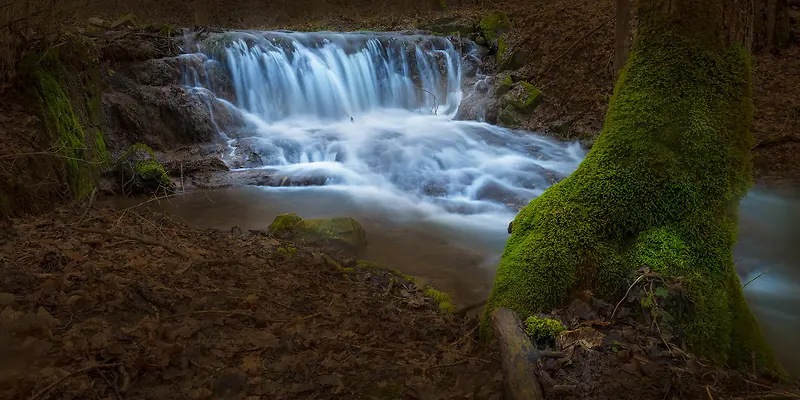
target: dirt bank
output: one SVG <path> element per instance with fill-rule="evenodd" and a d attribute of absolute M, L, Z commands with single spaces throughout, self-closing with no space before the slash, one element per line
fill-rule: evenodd
<path fill-rule="evenodd" d="M 493 348 L 475 342 L 470 330 L 475 326 L 445 313 L 413 283 L 381 270 L 361 269 L 349 274 L 335 268 L 333 260 L 318 250 L 271 238 L 262 232 L 196 230 L 167 215 L 141 215 L 133 211 L 96 210 L 88 214 L 80 224 L 80 208 L 12 222 L 0 235 L 0 300 L 4 309 L 0 315 L 0 398 L 57 398 L 170 398 L 176 396 L 193 399 L 220 398 L 227 389 L 232 398 L 298 398 L 498 398 L 500 368 Z M 340 265 L 349 266 L 355 263 L 334 254 Z M 161 245 L 147 244 L 148 237 Z M 113 231 L 113 235 L 92 232 Z"/>

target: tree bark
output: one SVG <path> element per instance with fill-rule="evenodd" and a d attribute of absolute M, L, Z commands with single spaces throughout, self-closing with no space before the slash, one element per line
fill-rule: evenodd
<path fill-rule="evenodd" d="M 789 14 L 790 2 L 787 0 L 754 0 L 754 40 L 752 48 L 753 52 L 771 48 L 785 48 L 789 46 L 790 42 L 790 23 Z"/>
<path fill-rule="evenodd" d="M 538 380 L 537 368 L 537 362 L 539 358 L 539 353 L 523 329 L 521 321 L 511 309 L 501 308 L 494 311 L 491 318 L 495 336 L 500 347 L 501 359 L 504 376 L 504 383 L 506 394 L 505 398 L 511 400 L 536 400 L 543 399 L 542 390 Z"/>
<path fill-rule="evenodd" d="M 681 276 L 692 305 L 677 323 L 686 343 L 696 355 L 731 366 L 756 364 L 761 372 L 781 371 L 744 299 L 731 256 L 737 229 L 736 214 L 739 202 L 747 192 L 751 180 L 750 159 L 752 113 L 752 81 L 748 48 L 752 41 L 753 0 L 641 0 L 637 3 L 639 20 L 636 38 L 610 103 L 602 133 L 576 171 L 532 201 L 516 216 L 485 312 L 483 333 L 494 310 L 508 307 L 524 317 L 566 305 L 572 293 L 589 290 L 608 301 L 615 301 L 624 293 L 626 276 L 644 266 L 665 276 Z"/>
<path fill-rule="evenodd" d="M 629 51 L 630 45 L 630 0 L 616 0 L 615 34 L 615 54 L 614 71 L 616 75 L 625 65 Z"/>
<path fill-rule="evenodd" d="M 776 43 L 775 32 L 775 28 L 777 16 L 777 4 L 778 0 L 767 0 L 766 17 L 767 18 L 766 25 L 766 36 L 769 46 L 774 46 Z"/>
<path fill-rule="evenodd" d="M 195 26 L 208 26 L 209 24 L 208 0 L 194 0 L 195 22 Z"/>

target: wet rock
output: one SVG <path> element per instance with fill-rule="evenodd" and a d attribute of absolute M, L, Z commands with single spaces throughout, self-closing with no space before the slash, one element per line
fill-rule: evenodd
<path fill-rule="evenodd" d="M 304 220 L 295 214 L 284 214 L 275 218 L 269 227 L 269 232 L 276 237 L 291 240 L 298 240 L 308 243 L 335 246 L 358 252 L 366 246 L 366 234 L 358 221 L 352 218 L 343 217 L 339 218 Z"/>
<path fill-rule="evenodd" d="M 174 185 L 167 174 L 164 168 L 157 160 L 152 149 L 141 143 L 136 143 L 129 148 L 120 158 L 117 162 L 116 166 L 116 170 L 120 177 L 121 190 L 123 194 L 128 195 L 161 193 L 161 194 L 174 192 Z"/>
<path fill-rule="evenodd" d="M 134 35 L 128 35 L 120 37 L 118 34 L 115 36 L 110 36 L 102 43 L 98 47 L 101 58 L 108 61 L 119 62 L 143 61 L 177 56 L 180 52 L 178 44 L 175 39 L 167 36 L 158 36 L 148 37 L 148 41 Z"/>
<path fill-rule="evenodd" d="M 479 30 L 488 43 L 491 44 L 497 41 L 500 36 L 510 30 L 511 26 L 507 15 L 499 11 L 493 11 L 482 19 L 479 24 Z"/>
<path fill-rule="evenodd" d="M 216 118 L 230 118 L 223 124 L 234 125 L 240 117 L 226 112 L 226 107 L 218 106 L 207 97 L 194 95 L 178 85 L 161 86 L 139 86 L 132 90 L 104 93 L 102 100 L 103 107 L 112 138 L 125 139 L 122 143 L 110 143 L 118 148 L 122 148 L 136 142 L 141 142 L 155 148 L 169 148 L 177 145 L 210 142 L 219 138 L 218 132 L 214 125 L 210 110 L 220 111 Z M 203 100 L 211 101 L 210 104 Z"/>
<path fill-rule="evenodd" d="M 142 62 L 134 63 L 130 65 L 125 73 L 138 83 L 142 85 L 159 86 L 163 86 L 180 83 L 181 77 L 180 63 L 178 57 L 172 57 L 168 58 L 153 59 Z"/>

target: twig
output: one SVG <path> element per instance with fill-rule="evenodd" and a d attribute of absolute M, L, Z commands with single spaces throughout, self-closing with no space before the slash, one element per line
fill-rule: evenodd
<path fill-rule="evenodd" d="M 653 320 L 660 337 L 667 348 L 671 356 L 673 357 L 675 356 L 671 349 L 670 345 L 668 344 L 663 335 L 657 322 L 657 318 L 654 317 Z"/>
<path fill-rule="evenodd" d="M 184 258 L 191 259 L 192 257 L 190 254 L 171 245 L 159 241 L 153 238 L 117 232 L 113 232 L 98 228 L 84 228 L 74 227 L 74 229 L 80 232 L 101 234 L 109 236 L 115 236 L 138 241 L 147 244 L 162 247 Z"/>
<path fill-rule="evenodd" d="M 107 364 L 95 365 L 83 368 L 72 372 L 59 379 L 55 382 L 49 385 L 38 392 L 31 397 L 30 400 L 36 400 L 42 397 L 62 382 L 71 377 L 96 369 L 104 369 L 117 367 L 123 365 L 119 363 L 115 363 L 113 364 Z"/>
<path fill-rule="evenodd" d="M 552 69 L 559 60 L 567 54 L 571 52 L 575 46 L 576 46 L 581 42 L 602 28 L 610 22 L 614 20 L 614 16 L 605 21 L 600 25 L 577 40 L 571 46 L 552 61 L 550 66 L 547 70 L 543 75 L 547 75 Z"/>
<path fill-rule="evenodd" d="M 111 382 L 102 371 L 101 369 L 100 371 L 98 371 L 103 379 L 108 385 L 108 386 L 112 388 L 114 392 L 117 399 L 119 400 L 123 400 L 123 399 L 116 384 L 116 379 L 114 383 Z"/>
<path fill-rule="evenodd" d="M 749 284 L 759 278 L 763 275 L 769 271 L 769 269 L 767 269 L 755 277 L 751 279 L 743 285 L 742 286 L 742 290 Z"/>
<path fill-rule="evenodd" d="M 711 394 L 710 389 L 708 385 L 705 386 L 706 390 L 707 394 L 708 394 L 709 400 L 713 400 L 713 396 Z"/>
<path fill-rule="evenodd" d="M 621 304 L 628 296 L 631 290 L 636 284 L 640 280 L 644 277 L 644 275 L 640 275 L 633 283 L 628 289 L 623 297 L 617 304 L 615 308 L 612 313 L 611 318 L 610 316 L 609 320 L 613 320 L 618 308 Z"/>

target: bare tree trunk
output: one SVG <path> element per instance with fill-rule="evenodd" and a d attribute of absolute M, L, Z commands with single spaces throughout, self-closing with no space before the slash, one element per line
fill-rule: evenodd
<path fill-rule="evenodd" d="M 767 15 L 766 28 L 766 33 L 767 43 L 770 47 L 775 45 L 775 29 L 777 8 L 777 4 L 778 0 L 767 0 L 767 7 L 766 11 Z"/>
<path fill-rule="evenodd" d="M 789 11 L 789 0 L 754 0 L 754 41 L 751 49 L 754 51 L 777 47 L 784 48 L 789 45 L 789 34 L 790 30 Z"/>
<path fill-rule="evenodd" d="M 630 47 L 630 31 L 629 27 L 630 23 L 630 0 L 616 0 L 615 48 L 615 55 L 614 70 L 615 74 L 618 74 L 620 70 L 624 67 Z"/>
<path fill-rule="evenodd" d="M 195 26 L 205 26 L 209 25 L 208 0 L 194 0 L 195 18 Z"/>

